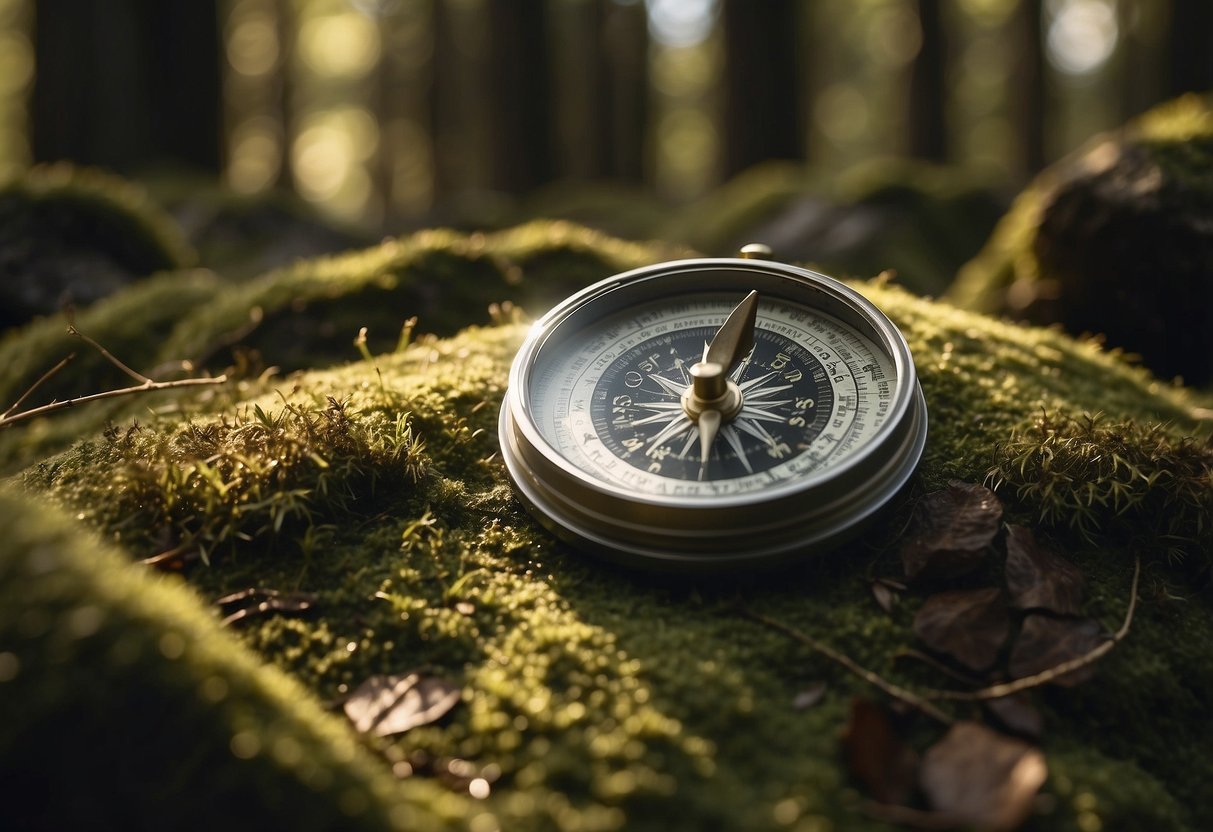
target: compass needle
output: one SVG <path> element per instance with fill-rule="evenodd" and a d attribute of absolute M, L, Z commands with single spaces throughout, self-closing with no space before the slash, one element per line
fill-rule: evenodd
<path fill-rule="evenodd" d="M 623 562 L 669 570 L 744 568 L 829 548 L 859 531 L 864 521 L 901 491 L 920 459 L 926 438 L 926 409 L 905 339 L 872 303 L 840 282 L 808 270 L 764 259 L 761 247 L 748 247 L 742 258 L 706 258 L 659 263 L 614 276 L 570 296 L 535 323 L 515 358 L 500 416 L 500 451 L 520 500 L 555 534 L 574 544 Z"/>
<path fill-rule="evenodd" d="M 752 290 L 732 311 L 712 340 L 703 363 L 713 363 L 721 365 L 727 372 L 753 348 L 758 296 L 758 291 Z"/>
<path fill-rule="evenodd" d="M 713 443 L 721 425 L 721 415 L 719 411 L 713 410 L 706 410 L 699 416 L 700 446 L 701 463 L 698 478 L 701 482 L 706 479 L 710 458 Z"/>

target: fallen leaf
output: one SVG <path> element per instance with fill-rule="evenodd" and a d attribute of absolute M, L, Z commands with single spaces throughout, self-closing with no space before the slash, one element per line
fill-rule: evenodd
<path fill-rule="evenodd" d="M 793 708 L 797 710 L 805 710 L 812 707 L 820 702 L 828 688 L 826 682 L 817 682 L 812 684 L 797 694 L 793 700 Z"/>
<path fill-rule="evenodd" d="M 1047 765 L 1042 751 L 1022 740 L 1001 734 L 977 722 L 963 721 L 954 724 L 943 738 L 925 753 L 920 771 L 919 784 L 934 809 L 959 824 L 993 832 L 1016 829 L 1027 819 L 1032 810 L 1037 793 L 1047 777 Z"/>
<path fill-rule="evenodd" d="M 914 633 L 930 649 L 949 656 L 972 670 L 984 671 L 993 665 L 1007 637 L 1009 629 L 1009 618 L 1002 591 L 998 587 L 972 590 L 957 590 L 938 593 L 928 598 L 916 614 L 913 624 Z"/>
<path fill-rule="evenodd" d="M 1035 739 L 1040 737 L 1043 731 L 1043 719 L 1040 713 L 1031 703 L 1027 695 L 1021 693 L 985 701 L 983 704 L 999 723 L 1013 733 Z"/>
<path fill-rule="evenodd" d="M 891 613 L 893 608 L 899 599 L 898 592 L 886 582 L 880 579 L 871 582 L 870 587 L 871 591 L 876 602 L 886 613 Z"/>
<path fill-rule="evenodd" d="M 1099 623 L 1090 619 L 1056 618 L 1046 614 L 1034 613 L 1026 616 L 1021 630 L 1012 649 L 1008 666 L 1011 673 L 1016 678 L 1035 675 L 1090 653 L 1107 639 Z M 1096 670 L 1092 664 L 1052 679 L 1051 683 L 1066 687 L 1072 687 L 1090 679 Z"/>
<path fill-rule="evenodd" d="M 984 558 L 986 550 L 998 533 L 1002 517 L 1002 506 L 992 491 L 979 485 L 954 482 L 946 489 L 926 495 L 915 511 L 914 529 L 900 553 L 906 576 L 909 580 L 951 578 L 972 571 Z"/>
<path fill-rule="evenodd" d="M 343 704 L 344 711 L 358 731 L 384 737 L 405 732 L 415 727 L 432 723 L 446 714 L 461 700 L 461 690 L 441 678 L 426 676 L 414 671 L 401 674 L 372 676 L 363 682 Z"/>
<path fill-rule="evenodd" d="M 863 784 L 874 799 L 884 804 L 904 804 L 913 790 L 918 764 L 918 754 L 899 738 L 888 715 L 880 705 L 856 697 L 852 702 L 848 722 L 843 735 L 843 744 L 850 773 Z"/>
<path fill-rule="evenodd" d="M 1008 526 L 1006 568 L 1006 582 L 1013 604 L 1022 609 L 1044 609 L 1063 615 L 1077 615 L 1081 608 L 1084 585 L 1082 573 L 1072 564 L 1038 543 L 1030 529 L 1023 526 Z"/>

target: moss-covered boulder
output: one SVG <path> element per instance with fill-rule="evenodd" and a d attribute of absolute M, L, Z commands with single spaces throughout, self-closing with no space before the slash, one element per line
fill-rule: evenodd
<path fill-rule="evenodd" d="M 80 822 L 70 802 L 42 799 L 47 790 L 86 789 L 95 817 L 148 818 L 163 811 L 166 826 L 201 826 L 304 828 L 422 828 L 448 819 L 470 829 L 879 829 L 887 826 L 848 771 L 839 739 L 854 697 L 879 697 L 878 690 L 764 619 L 795 629 L 908 690 L 951 686 L 951 678 L 908 655 L 921 594 L 908 593 L 888 613 L 871 598 L 872 578 L 900 575 L 896 554 L 916 496 L 958 479 L 996 484 L 1010 517 L 1062 549 L 1087 577 L 1085 614 L 1116 630 L 1128 605 L 1135 557 L 1146 563 L 1132 629 L 1099 664 L 1097 682 L 1033 691 L 1050 776 L 1031 822 L 1036 829 L 1200 829 L 1212 767 L 1205 691 L 1213 689 L 1213 603 L 1198 581 L 1213 549 L 1208 400 L 1160 381 L 1093 343 L 1007 323 L 917 298 L 890 284 L 856 284 L 892 316 L 910 340 L 932 417 L 931 438 L 914 487 L 858 542 L 782 572 L 687 582 L 617 570 L 558 543 L 526 514 L 513 495 L 498 456 L 495 426 L 509 364 L 527 326 L 509 317 L 444 338 L 428 336 L 343 364 L 349 330 L 309 370 L 247 378 L 206 399 L 171 390 L 155 410 L 90 435 L 14 478 L 0 506 L 0 708 L 0 760 L 23 777 L 4 782 L 6 813 L 47 829 Z M 427 312 L 425 293 L 390 293 L 439 272 L 462 307 L 441 314 L 480 318 L 475 304 L 499 291 L 521 297 L 562 290 L 562 257 L 598 268 L 661 258 L 662 248 L 622 243 L 567 226 L 538 224 L 499 235 L 423 234 L 374 251 L 268 274 L 241 307 L 227 294 L 183 317 L 179 344 L 203 344 L 263 299 L 345 311 L 352 325 L 390 298 L 397 317 Z M 356 739 L 334 714 L 371 677 L 412 673 L 456 687 L 457 707 L 398 736 Z M 63 757 L 87 743 L 108 768 L 86 786 L 62 785 Z M 924 717 L 909 720 L 907 740 L 922 749 L 945 730 Z M 975 704 L 939 703 L 948 718 L 984 718 Z M 228 799 L 254 800 L 251 814 L 225 814 Z M 824 695 L 809 707 L 799 695 L 824 683 Z M 1106 447 L 1129 467 L 1091 459 Z"/>
<path fill-rule="evenodd" d="M 138 188 L 125 180 L 97 171 L 61 164 L 34 168 L 0 187 L 0 329 L 20 324 L 36 316 L 51 314 L 65 304 L 84 306 L 154 272 L 191 266 L 197 257 L 175 223 Z"/>
<path fill-rule="evenodd" d="M 1162 377 L 1180 376 L 1190 384 L 1208 385 L 1213 379 L 1213 112 L 1206 97 L 1192 95 L 1159 107 L 1113 133 L 1096 138 L 1082 150 L 1043 172 L 1017 200 L 983 251 L 961 271 L 948 299 L 968 308 L 1010 316 L 1040 324 L 1058 323 L 1074 334 L 1093 333 L 1106 337 L 1108 344 L 1141 356 L 1143 361 Z"/>
<path fill-rule="evenodd" d="M 302 259 L 316 257 L 371 245 L 378 238 L 368 231 L 321 217 L 316 210 L 298 197 L 276 190 L 253 194 L 238 193 L 204 178 L 177 175 L 144 180 L 144 186 L 180 228 L 181 232 L 197 251 L 199 264 L 234 280 L 243 280 Z"/>
<path fill-rule="evenodd" d="M 743 244 L 758 241 L 768 244 L 784 259 L 811 263 L 829 273 L 865 277 L 895 267 L 900 282 L 919 294 L 938 295 L 951 283 L 958 268 L 976 254 L 1006 207 L 1002 197 L 988 184 L 960 171 L 912 161 L 888 159 L 866 163 L 845 171 L 823 171 L 785 162 L 764 163 L 744 172 L 694 204 L 675 213 L 661 228 L 661 238 L 683 241 L 708 254 L 731 257 Z"/>

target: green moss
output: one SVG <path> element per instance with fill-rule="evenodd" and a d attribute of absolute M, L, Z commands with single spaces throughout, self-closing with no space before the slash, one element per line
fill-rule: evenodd
<path fill-rule="evenodd" d="M 273 272 L 234 289 L 184 319 L 163 346 L 163 355 L 203 360 L 214 355 L 231 333 L 242 333 L 241 346 L 261 352 L 267 362 L 286 369 L 323 365 L 353 353 L 348 344 L 361 327 L 367 326 L 370 350 L 379 353 L 395 344 L 404 320 L 418 316 L 420 331 L 446 335 L 470 323 L 486 321 L 489 303 L 510 299 L 539 310 L 575 289 L 621 270 L 642 265 L 663 253 L 661 247 L 625 243 L 568 223 L 539 222 L 492 234 L 466 234 L 450 231 L 426 231 L 355 253 L 314 260 Z"/>
<path fill-rule="evenodd" d="M 51 312 L 67 300 L 83 306 L 153 272 L 191 266 L 197 257 L 174 222 L 139 189 L 125 181 L 98 171 L 60 164 L 36 167 L 0 187 L 0 277 L 4 302 L 0 326 L 12 326 Z"/>
<path fill-rule="evenodd" d="M 1152 542 L 1157 553 L 1175 561 L 1193 553 L 1205 561 L 1213 550 L 1213 528 L 1208 523 L 1213 514 L 1213 440 L 1176 439 L 1158 425 L 1147 427 L 1132 422 L 1110 423 L 1096 416 L 1057 419 L 1046 414 L 1030 429 L 1014 433 L 1010 440 L 998 446 L 997 461 L 989 476 L 995 489 L 1034 509 L 1038 522 L 1052 526 L 1068 526 L 1090 541 L 1097 532 L 1118 528 L 1142 542 L 1148 553 Z"/>
<path fill-rule="evenodd" d="M 2 792 L 8 821 L 26 829 L 120 827 L 129 828 L 331 828 L 406 829 L 438 827 L 450 801 L 427 782 L 395 783 L 380 764 L 294 680 L 266 666 L 217 626 L 190 590 L 130 565 L 124 555 L 79 532 L 66 517 L 27 498 L 0 492 L 0 654 L 0 705 L 7 717 L 0 726 L 0 756 L 7 762 Z"/>
<path fill-rule="evenodd" d="M 738 603 L 792 625 L 904 686 L 948 684 L 902 658 L 919 598 L 908 597 L 887 615 L 869 597 L 870 576 L 892 573 L 908 498 L 859 540 L 836 553 L 779 572 L 691 582 L 658 579 L 613 568 L 558 543 L 521 510 L 497 457 L 496 422 L 509 364 L 527 326 L 508 323 L 434 338 L 348 364 L 244 381 L 184 415 L 164 411 L 132 431 L 122 424 L 28 470 L 23 487 L 66 510 L 137 558 L 183 543 L 222 540 L 211 563 L 186 570 L 190 591 L 150 580 L 138 565 L 98 559 L 96 572 L 173 593 L 140 595 L 144 606 L 194 609 L 199 640 L 230 643 L 198 605 L 248 587 L 309 593 L 315 602 L 307 613 L 256 611 L 235 626 L 237 638 L 267 666 L 248 669 L 251 679 L 290 677 L 308 709 L 339 700 L 370 675 L 422 667 L 463 687 L 463 703 L 443 720 L 378 744 L 380 772 L 412 773 L 395 798 L 368 796 L 372 819 L 394 799 L 458 815 L 469 825 L 563 829 L 881 829 L 861 813 L 862 794 L 844 770 L 838 739 L 852 697 L 875 692 L 804 646 L 739 614 Z M 1034 821 L 1041 830 L 1079 828 L 1090 811 L 1104 823 L 1196 830 L 1213 737 L 1200 692 L 1213 689 L 1213 669 L 1203 659 L 1213 638 L 1213 609 L 1162 559 L 1148 567 L 1132 632 L 1101 664 L 1097 684 L 1040 693 L 1053 808 Z M 1107 413 L 1108 423 L 1167 424 L 1168 428 L 1125 434 L 1126 451 L 1164 461 L 1205 424 L 1197 395 L 1157 380 L 1114 354 L 1051 330 L 1023 328 L 922 299 L 878 282 L 857 287 L 893 316 L 912 346 L 931 416 L 931 435 L 915 489 L 933 489 L 953 478 L 981 481 L 1013 436 L 1028 436 L 1040 414 Z M 245 303 L 272 296 L 284 310 L 294 290 L 321 306 L 347 296 L 352 320 L 360 305 L 381 303 L 375 280 L 405 284 L 443 271 L 447 300 L 564 290 L 601 268 L 659 258 L 661 249 L 622 243 L 567 226 L 536 224 L 495 236 L 430 233 L 359 254 L 307 264 L 264 278 Z M 1113 523 L 1098 523 L 1066 549 L 1088 576 L 1088 613 L 1115 629 L 1124 613 L 1137 540 L 1128 541 Z M 247 311 L 227 296 L 187 317 L 195 333 L 218 333 Z M 55 683 L 57 668 L 21 653 L 29 691 Z M 157 721 L 230 741 L 234 731 L 191 723 L 193 709 Z M 165 621 L 115 619 L 115 629 L 159 638 Z M 829 686 L 821 704 L 796 710 L 795 694 L 821 680 Z M 123 753 L 159 761 L 160 746 L 141 737 Z M 140 666 L 128 676 L 153 693 L 169 687 Z M 21 650 L 53 655 L 51 638 L 29 635 Z M 46 714 L 71 710 L 73 697 L 66 692 L 47 699 Z M 238 778 L 241 765 L 228 758 L 209 761 L 222 777 Z M 194 786 L 147 777 L 170 793 L 194 795 Z M 940 733 L 922 722 L 911 733 L 921 747 Z M 492 788 L 482 801 L 467 796 L 477 776 Z M 1208 502 L 1184 516 L 1209 528 Z M 1157 478 L 1142 499 L 1165 499 Z M 89 703 L 95 691 L 80 684 L 74 698 Z M 77 530 L 63 530 L 64 541 L 92 540 Z M 136 721 L 121 709 L 105 725 Z M 1132 524 L 1155 544 L 1159 531 Z M 102 720 L 88 703 L 81 721 Z M 21 593 L 6 576 L 0 592 Z M 470 286 L 488 273 L 499 282 Z M 42 757 L 33 770 L 54 770 Z"/>
<path fill-rule="evenodd" d="M 72 320 L 79 330 L 100 343 L 130 366 L 143 371 L 177 371 L 179 367 L 156 368 L 155 362 L 164 339 L 182 316 L 218 295 L 223 284 L 214 274 L 203 269 L 163 273 L 142 281 L 75 314 Z M 68 321 L 60 316 L 33 321 L 0 337 L 0 364 L 7 369 L 0 381 L 0 400 L 11 404 L 60 359 L 76 354 L 70 365 L 38 388 L 38 392 L 26 402 L 26 407 L 124 385 L 130 379 L 95 350 L 67 331 Z"/>

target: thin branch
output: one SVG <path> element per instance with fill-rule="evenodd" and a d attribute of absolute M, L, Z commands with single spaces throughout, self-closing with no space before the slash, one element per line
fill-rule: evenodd
<path fill-rule="evenodd" d="M 926 653 L 912 648 L 901 648 L 894 656 L 894 660 L 901 659 L 912 659 L 923 663 L 959 682 L 973 686 L 979 685 L 981 680 L 949 666 L 945 663 Z"/>
<path fill-rule="evenodd" d="M 38 379 L 6 410 L 0 416 L 0 421 L 7 418 L 19 408 L 38 388 L 68 365 L 75 358 L 76 354 L 71 353 L 47 371 Z"/>
<path fill-rule="evenodd" d="M 193 539 L 176 547 L 164 551 L 152 556 L 142 559 L 140 563 L 146 565 L 161 568 L 175 568 L 199 557 L 198 550 L 194 547 Z"/>
<path fill-rule="evenodd" d="M 137 382 L 147 385 L 154 384 L 153 380 L 135 371 L 116 357 L 92 338 L 78 330 L 73 323 L 69 323 L 67 330 L 69 334 L 83 340 L 95 349 L 113 365 Z"/>
<path fill-rule="evenodd" d="M 214 385 L 225 383 L 227 379 L 226 374 L 211 378 L 192 378 L 163 382 L 156 382 L 149 380 L 145 383 L 129 387 L 116 389 L 60 401 L 54 401 L 49 404 L 18 413 L 0 416 L 0 430 L 17 423 L 82 404 L 98 400 L 155 391 L 191 386 Z"/>
<path fill-rule="evenodd" d="M 1001 698 L 1049 683 L 1067 674 L 1085 667 L 1097 661 L 1109 652 L 1128 635 L 1135 611 L 1141 568 L 1140 556 L 1136 556 L 1129 602 L 1124 620 L 1119 630 L 1108 639 L 1083 655 L 1067 661 L 1033 675 L 973 691 L 939 690 L 924 691 L 923 696 L 930 700 L 967 701 L 983 701 Z"/>
<path fill-rule="evenodd" d="M 928 701 L 908 690 L 888 681 L 874 672 L 863 667 L 843 653 L 788 625 L 745 607 L 739 607 L 740 614 L 788 636 L 842 666 L 848 671 L 880 689 L 890 696 L 918 710 L 944 724 L 950 725 L 954 722 L 953 718 Z"/>

